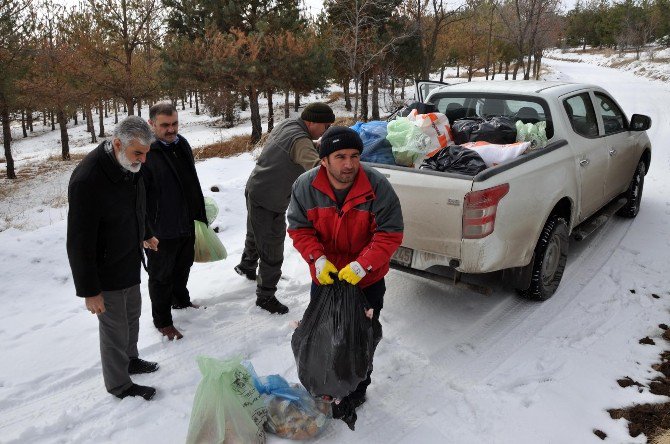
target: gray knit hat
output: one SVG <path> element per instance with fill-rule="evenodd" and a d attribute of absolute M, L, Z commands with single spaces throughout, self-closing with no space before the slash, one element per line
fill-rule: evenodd
<path fill-rule="evenodd" d="M 333 111 L 327 104 L 320 102 L 315 102 L 310 104 L 305 107 L 301 114 L 301 120 L 317 123 L 333 123 L 335 119 Z"/>
<path fill-rule="evenodd" d="M 350 128 L 342 126 L 331 126 L 322 136 L 320 146 L 319 154 L 321 158 L 325 157 L 336 151 L 344 149 L 357 149 L 359 153 L 363 151 L 364 146 L 361 137 L 357 132 Z"/>

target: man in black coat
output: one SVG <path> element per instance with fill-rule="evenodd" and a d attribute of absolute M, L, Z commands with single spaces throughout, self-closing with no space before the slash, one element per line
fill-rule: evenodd
<path fill-rule="evenodd" d="M 184 137 L 178 133 L 178 114 L 176 109 L 170 102 L 160 102 L 151 107 L 149 121 L 157 140 L 151 145 L 150 152 L 142 171 L 147 187 L 147 215 L 161 246 L 158 251 L 147 250 L 149 279 L 149 291 L 152 304 L 153 321 L 156 328 L 170 340 L 183 338 L 183 334 L 173 326 L 171 309 L 199 308 L 190 299 L 187 283 L 194 256 L 195 237 L 194 232 L 194 219 L 207 224 L 203 195 L 195 167 L 194 159 L 190 145 Z"/>
<path fill-rule="evenodd" d="M 140 264 L 142 260 L 142 244 L 156 250 L 158 242 L 145 222 L 146 201 L 144 183 L 139 171 L 146 158 L 153 137 L 149 126 L 139 117 L 131 116 L 121 121 L 116 127 L 112 141 L 105 141 L 87 155 L 75 169 L 71 177 L 68 189 L 69 206 L 67 236 L 67 251 L 77 295 L 84 298 L 87 310 L 98 316 L 103 377 L 107 391 L 117 397 L 140 396 L 147 400 L 151 399 L 157 391 L 153 388 L 134 384 L 130 378 L 131 374 L 154 372 L 159 368 L 157 363 L 139 359 L 137 345 L 141 309 L 140 280 Z"/>

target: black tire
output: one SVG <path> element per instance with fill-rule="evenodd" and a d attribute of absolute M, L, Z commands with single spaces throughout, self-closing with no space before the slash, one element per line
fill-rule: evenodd
<path fill-rule="evenodd" d="M 634 174 L 628 189 L 625 194 L 627 202 L 616 214 L 619 216 L 629 218 L 635 218 L 639 212 L 641 201 L 644 184 L 644 179 L 646 172 L 646 165 L 644 161 L 640 160 Z"/>
<path fill-rule="evenodd" d="M 566 264 L 568 251 L 569 239 L 568 226 L 565 219 L 555 216 L 550 216 L 541 233 L 534 252 L 530 284 L 529 288 L 518 292 L 523 296 L 538 300 L 547 300 L 555 293 L 561 281 Z"/>

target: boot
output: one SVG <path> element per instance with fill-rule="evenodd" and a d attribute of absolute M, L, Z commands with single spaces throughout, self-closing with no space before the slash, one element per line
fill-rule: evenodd
<path fill-rule="evenodd" d="M 131 358 L 129 362 L 128 369 L 129 374 L 131 375 L 135 374 L 150 373 L 154 372 L 158 370 L 159 366 L 156 362 L 151 362 L 138 358 Z"/>
<path fill-rule="evenodd" d="M 171 326 L 160 328 L 158 328 L 159 332 L 163 334 L 163 336 L 165 336 L 170 340 L 179 339 L 183 338 L 183 336 L 175 327 L 171 325 Z"/>
<path fill-rule="evenodd" d="M 261 308 L 273 314 L 285 314 L 289 311 L 288 307 L 283 304 L 277 300 L 275 296 L 269 297 L 257 297 L 256 305 Z"/>
<path fill-rule="evenodd" d="M 143 398 L 148 401 L 152 399 L 156 393 L 156 389 L 152 387 L 146 386 L 142 386 L 137 384 L 133 384 L 133 385 L 120 394 L 115 396 L 121 399 L 129 396 L 134 397 L 139 396 Z"/>
<path fill-rule="evenodd" d="M 245 276 L 248 280 L 255 281 L 256 281 L 257 277 L 257 274 L 255 269 L 247 269 L 242 266 L 242 264 L 240 264 L 236 266 L 235 265 L 234 270 L 241 276 Z"/>
<path fill-rule="evenodd" d="M 190 308 L 198 309 L 202 306 L 195 304 L 194 304 L 191 302 L 190 302 L 186 304 L 172 304 L 172 309 L 178 309 L 176 310 Z"/>
<path fill-rule="evenodd" d="M 346 423 L 349 428 L 353 431 L 355 430 L 355 423 L 357 419 L 357 415 L 355 409 L 354 403 L 347 397 L 344 397 L 338 404 L 334 403 L 332 405 L 332 413 L 334 419 L 340 419 Z"/>

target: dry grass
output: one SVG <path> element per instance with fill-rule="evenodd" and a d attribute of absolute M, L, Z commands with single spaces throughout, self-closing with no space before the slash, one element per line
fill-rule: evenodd
<path fill-rule="evenodd" d="M 70 160 L 64 162 L 78 162 L 84 159 L 84 157 L 88 154 L 84 153 L 80 153 L 72 154 L 71 152 L 70 156 Z M 47 158 L 48 163 L 49 162 L 56 161 L 61 163 L 62 159 L 62 156 L 60 155 L 52 155 Z"/>
<path fill-rule="evenodd" d="M 351 126 L 355 124 L 356 120 L 351 117 L 339 117 L 337 118 L 336 118 L 333 124 L 333 125 L 340 126 Z"/>
<path fill-rule="evenodd" d="M 326 103 L 330 104 L 340 100 L 344 100 L 344 92 L 338 91 L 337 92 L 333 92 L 329 94 L 328 98 L 326 99 Z"/>
<path fill-rule="evenodd" d="M 235 136 L 228 140 L 205 146 L 194 149 L 194 157 L 199 160 L 216 157 L 222 158 L 252 151 L 255 146 L 251 142 L 251 137 L 247 135 L 242 135 L 238 136 Z M 261 139 L 260 144 L 264 143 L 267 138 L 267 134 L 264 134 Z"/>

